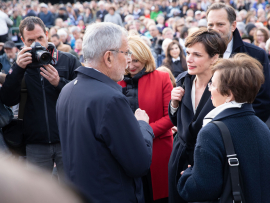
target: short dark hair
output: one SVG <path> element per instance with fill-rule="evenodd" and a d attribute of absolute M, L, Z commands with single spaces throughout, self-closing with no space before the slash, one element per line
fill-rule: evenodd
<path fill-rule="evenodd" d="M 51 38 L 56 37 L 59 41 L 60 38 L 58 34 L 53 34 L 51 37 Z"/>
<path fill-rule="evenodd" d="M 28 9 L 31 8 L 31 5 L 26 5 L 27 10 Z"/>
<path fill-rule="evenodd" d="M 35 29 L 35 25 L 39 25 L 43 30 L 45 34 L 46 33 L 46 29 L 45 25 L 41 19 L 37 17 L 31 16 L 29 17 L 27 17 L 23 20 L 21 22 L 19 26 L 19 31 L 22 37 L 24 38 L 23 33 L 24 29 L 26 28 L 27 31 L 31 31 Z"/>
<path fill-rule="evenodd" d="M 217 10 L 224 9 L 227 13 L 228 19 L 231 25 L 232 25 L 233 22 L 236 21 L 236 15 L 235 11 L 233 7 L 224 3 L 215 3 L 211 5 L 208 9 L 206 13 L 206 17 L 208 17 L 210 11 L 213 10 Z"/>
<path fill-rule="evenodd" d="M 220 59 L 219 62 L 212 67 L 212 73 L 219 70 L 220 74 L 219 83 L 217 89 L 221 95 L 225 96 L 226 95 L 230 95 L 230 91 L 234 97 L 236 102 L 241 103 L 247 102 L 248 103 L 252 103 L 256 97 L 264 81 L 263 67 L 259 61 L 243 53 L 237 53 L 233 58 L 225 59 Z"/>
<path fill-rule="evenodd" d="M 196 31 L 194 32 L 186 38 L 185 45 L 185 47 L 189 47 L 199 42 L 203 44 L 207 53 L 211 57 L 216 56 L 214 55 L 219 54 L 219 57 L 222 57 L 227 47 L 224 41 L 219 34 L 219 33 L 214 30 L 207 30 L 207 28 L 203 27 Z"/>

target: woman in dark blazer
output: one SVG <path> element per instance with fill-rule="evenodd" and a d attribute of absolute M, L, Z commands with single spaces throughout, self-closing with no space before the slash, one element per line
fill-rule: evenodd
<path fill-rule="evenodd" d="M 171 94 L 171 101 L 169 107 L 169 116 L 174 125 L 177 126 L 178 130 L 177 136 L 175 137 L 173 149 L 169 163 L 169 202 L 173 203 L 178 202 L 178 203 L 185 202 L 179 195 L 177 191 L 177 183 L 180 177 L 180 172 L 188 167 L 187 166 L 193 164 L 193 154 L 197 135 L 202 126 L 202 122 L 205 115 L 211 111 L 214 107 L 211 101 L 207 85 L 212 76 L 211 67 L 217 62 L 218 58 L 222 56 L 226 49 L 226 45 L 218 33 L 214 31 L 209 31 L 205 28 L 202 28 L 187 37 L 185 45 L 187 48 L 187 63 L 188 69 L 187 73 L 180 81 L 180 86 L 174 88 Z"/>
<path fill-rule="evenodd" d="M 171 129 L 173 125 L 168 115 L 168 106 L 171 96 L 172 84 L 168 73 L 155 70 L 155 64 L 154 59 L 149 48 L 141 38 L 137 36 L 131 36 L 128 41 L 129 46 L 132 53 L 132 61 L 129 63 L 124 80 L 118 83 L 123 87 L 123 92 L 129 101 L 131 108 L 133 112 L 138 108 L 145 110 L 149 117 L 149 124 L 152 128 L 155 136 L 153 142 L 152 163 L 150 167 L 150 170 L 146 177 L 143 177 L 143 184 L 144 188 L 145 202 L 149 203 L 154 202 L 168 202 L 168 164 L 170 155 L 172 150 L 173 138 Z"/>
<path fill-rule="evenodd" d="M 187 67 L 186 58 L 183 50 L 179 43 L 175 40 L 174 40 L 168 45 L 166 53 L 166 57 L 163 61 L 163 65 L 170 69 L 172 72 L 175 78 L 181 73 L 185 71 L 187 71 Z"/>
<path fill-rule="evenodd" d="M 183 172 L 177 187 L 180 196 L 188 202 L 209 201 L 217 200 L 220 196 L 222 192 L 224 179 L 228 179 L 224 175 L 224 165 L 228 165 L 228 161 L 221 133 L 218 127 L 209 121 L 221 121 L 228 127 L 239 163 L 239 167 L 241 175 L 240 180 L 241 189 L 243 193 L 242 196 L 246 203 L 265 203 L 270 201 L 270 173 L 270 132 L 266 124 L 257 117 L 252 107 L 252 104 L 261 86 L 264 82 L 263 68 L 259 61 L 245 54 L 240 53 L 229 59 L 222 59 L 213 69 L 214 74 L 212 79 L 212 83 L 209 83 L 211 94 L 212 103 L 216 108 L 207 114 L 202 122 L 204 126 L 199 133 L 194 154 L 194 165 Z"/>

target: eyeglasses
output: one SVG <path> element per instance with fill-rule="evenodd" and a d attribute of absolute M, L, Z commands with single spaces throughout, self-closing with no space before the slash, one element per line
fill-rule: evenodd
<path fill-rule="evenodd" d="M 213 86 L 212 82 L 209 82 L 208 84 L 208 88 L 210 91 L 210 88 L 217 88 Z"/>
<path fill-rule="evenodd" d="M 132 53 L 129 49 L 127 52 L 125 52 L 118 50 L 108 50 L 110 51 L 114 51 L 118 53 L 123 53 L 126 55 L 124 56 L 131 57 Z"/>

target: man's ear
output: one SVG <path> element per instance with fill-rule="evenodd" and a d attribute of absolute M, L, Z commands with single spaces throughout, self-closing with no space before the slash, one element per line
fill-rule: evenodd
<path fill-rule="evenodd" d="M 25 44 L 25 42 L 22 36 L 21 35 L 21 39 L 24 44 Z"/>
<path fill-rule="evenodd" d="M 232 32 L 234 32 L 237 27 L 237 23 L 238 22 L 234 21 L 231 26 L 232 26 Z"/>
<path fill-rule="evenodd" d="M 113 62 L 114 58 L 112 52 L 111 51 L 107 51 L 106 53 L 105 51 L 105 55 L 104 53 L 103 59 L 107 67 L 112 67 Z"/>

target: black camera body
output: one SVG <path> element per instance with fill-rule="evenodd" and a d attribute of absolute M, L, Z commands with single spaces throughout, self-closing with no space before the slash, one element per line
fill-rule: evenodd
<path fill-rule="evenodd" d="M 27 65 L 27 68 L 40 68 L 41 66 L 50 64 L 52 60 L 52 57 L 50 52 L 38 42 L 33 42 L 31 45 L 31 47 L 32 49 L 28 51 L 25 51 L 32 54 L 32 63 Z"/>

